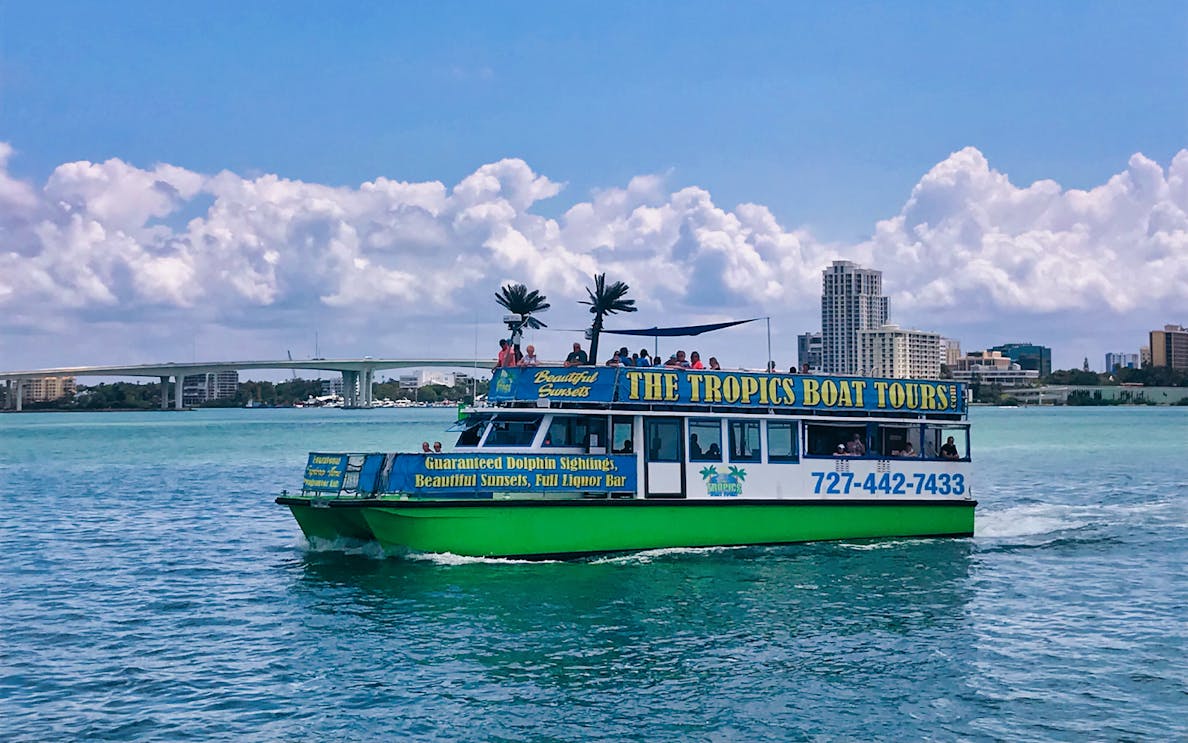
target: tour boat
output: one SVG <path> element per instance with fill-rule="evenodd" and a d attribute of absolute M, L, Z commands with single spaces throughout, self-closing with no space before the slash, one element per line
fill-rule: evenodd
<path fill-rule="evenodd" d="M 660 548 L 783 544 L 807 541 L 913 537 L 969 537 L 975 527 L 965 386 L 949 380 L 916 380 L 633 367 L 496 368 L 486 402 L 461 411 L 456 445 L 449 452 L 310 453 L 300 494 L 283 493 L 276 502 L 289 507 L 305 535 L 312 539 L 375 539 L 386 553 L 451 553 L 468 556 L 547 558 Z"/>

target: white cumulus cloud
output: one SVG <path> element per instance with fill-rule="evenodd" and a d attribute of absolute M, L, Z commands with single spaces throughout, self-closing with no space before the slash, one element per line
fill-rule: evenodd
<path fill-rule="evenodd" d="M 1045 317 L 1088 331 L 1103 318 L 1147 316 L 1145 326 L 1180 320 L 1188 307 L 1188 149 L 1164 166 L 1136 153 L 1123 171 L 1089 190 L 1066 189 L 1050 179 L 1016 186 L 972 146 L 952 154 L 919 179 L 899 213 L 874 225 L 870 239 L 849 245 L 823 243 L 804 230 L 782 226 L 766 207 L 754 203 L 723 208 L 704 187 L 669 188 L 663 176 L 642 175 L 573 203 L 557 218 L 542 217 L 536 206 L 564 188 L 516 158 L 485 164 L 455 184 L 378 179 L 350 189 L 266 175 L 250 179 L 228 171 L 208 175 L 165 164 L 146 169 L 118 160 L 61 164 L 40 187 L 9 175 L 12 147 L 0 142 L 0 338 L 42 334 L 69 345 L 68 334 L 112 333 L 111 358 L 75 361 L 119 361 L 119 338 L 151 326 L 154 337 L 190 333 L 194 327 L 281 330 L 318 323 L 362 349 L 377 338 L 398 344 L 446 318 L 463 323 L 497 314 L 490 296 L 505 281 L 522 281 L 549 294 L 557 321 L 582 322 L 578 300 L 595 271 L 629 282 L 647 324 L 768 314 L 798 318 L 804 330 L 816 324 L 821 271 L 832 259 L 847 258 L 883 270 L 893 314 L 942 331 L 1001 318 Z M 34 365 L 34 351 L 21 349 Z"/>

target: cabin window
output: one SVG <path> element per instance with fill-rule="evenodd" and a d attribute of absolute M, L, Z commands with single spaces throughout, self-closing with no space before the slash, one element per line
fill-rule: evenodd
<path fill-rule="evenodd" d="M 832 456 L 836 455 L 855 456 L 861 455 L 850 453 L 856 448 L 851 444 L 856 434 L 863 453 L 869 450 L 865 424 L 837 424 L 805 423 L 806 455 L 811 456 Z"/>
<path fill-rule="evenodd" d="M 761 457 L 760 444 L 760 427 L 758 421 L 728 420 L 730 462 L 759 462 Z"/>
<path fill-rule="evenodd" d="M 460 428 L 460 434 L 456 443 L 456 447 L 476 447 L 479 443 L 486 426 L 490 419 L 490 416 L 472 416 L 458 424 Z M 457 427 L 452 430 L 459 430 Z"/>
<path fill-rule="evenodd" d="M 689 423 L 689 461 L 722 461 L 721 432 L 721 421 L 714 419 L 691 419 Z"/>
<path fill-rule="evenodd" d="M 634 420 L 629 417 L 614 417 L 612 424 L 612 453 L 619 454 L 632 454 L 635 450 L 633 439 L 634 435 Z"/>
<path fill-rule="evenodd" d="M 553 417 L 543 443 L 544 447 L 569 447 L 606 446 L 606 418 L 599 416 L 566 416 L 558 415 Z M 590 438 L 596 436 L 596 441 Z"/>
<path fill-rule="evenodd" d="M 923 448 L 921 438 L 921 427 L 917 425 L 895 425 L 879 424 L 877 428 L 873 441 L 871 453 L 884 457 L 898 458 L 903 457 L 916 458 L 920 457 Z"/>
<path fill-rule="evenodd" d="M 681 462 L 681 443 L 682 437 L 680 420 L 673 418 L 654 418 L 645 420 L 645 429 L 648 448 L 648 462 Z"/>
<path fill-rule="evenodd" d="M 528 418 L 509 418 L 505 419 L 497 418 L 492 421 L 484 446 L 489 447 L 508 447 L 531 446 L 541 422 L 540 415 Z"/>
<path fill-rule="evenodd" d="M 956 459 L 967 460 L 970 456 L 968 428 L 959 426 L 929 425 L 925 427 L 924 435 L 923 456 L 929 459 Z M 954 438 L 953 447 L 957 453 L 955 458 L 951 452 L 946 456 L 944 449 L 949 437 Z"/>
<path fill-rule="evenodd" d="M 767 421 L 767 445 L 769 462 L 797 462 L 799 458 L 797 435 L 797 422 L 785 422 Z"/>

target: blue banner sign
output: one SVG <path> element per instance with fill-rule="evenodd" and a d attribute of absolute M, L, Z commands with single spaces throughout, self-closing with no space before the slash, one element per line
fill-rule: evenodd
<path fill-rule="evenodd" d="M 539 492 L 634 492 L 636 488 L 636 458 L 632 455 L 587 455 L 450 453 L 446 454 L 397 454 L 388 477 L 386 492 L 423 496 L 441 495 Z"/>
<path fill-rule="evenodd" d="M 648 368 L 569 367 L 555 368 L 496 369 L 489 396 L 490 402 L 531 401 L 543 398 L 558 402 L 625 403 L 843 411 L 848 410 L 955 414 L 966 412 L 965 392 L 962 384 L 950 381 L 889 379 Z"/>
<path fill-rule="evenodd" d="M 530 368 L 497 368 L 492 380 L 488 399 L 493 402 L 528 401 L 544 398 L 566 402 L 610 402 L 613 397 L 618 369 L 590 367 Z"/>
<path fill-rule="evenodd" d="M 618 378 L 618 402 L 625 403 L 731 406 L 759 408 L 789 408 L 815 410 L 846 410 L 954 413 L 964 412 L 965 406 L 964 394 L 959 383 L 940 381 L 875 379 L 870 378 L 675 370 L 621 369 Z"/>
<path fill-rule="evenodd" d="M 338 492 L 342 490 L 344 484 L 349 456 L 345 454 L 310 453 L 308 458 L 304 476 L 303 491 Z"/>

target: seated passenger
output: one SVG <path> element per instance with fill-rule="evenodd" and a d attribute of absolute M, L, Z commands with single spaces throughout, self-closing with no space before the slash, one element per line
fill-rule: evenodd
<path fill-rule="evenodd" d="M 633 453 L 633 443 L 631 439 L 625 439 L 620 450 L 620 453 L 629 454 Z"/>
<path fill-rule="evenodd" d="M 431 449 L 428 441 L 422 441 L 422 453 L 431 453 Z"/>
<path fill-rule="evenodd" d="M 701 448 L 698 441 L 698 435 L 694 433 L 690 435 L 690 458 L 705 456 Z"/>
<path fill-rule="evenodd" d="M 580 343 L 576 342 L 573 345 L 573 350 L 567 357 L 563 366 L 569 367 L 587 365 L 590 363 L 588 358 Z"/>
<path fill-rule="evenodd" d="M 848 456 L 848 453 L 846 449 L 846 445 L 839 443 L 833 455 L 836 456 Z"/>
<path fill-rule="evenodd" d="M 439 441 L 435 441 L 433 445 L 433 449 L 434 453 L 442 453 L 442 443 Z"/>
<path fill-rule="evenodd" d="M 605 366 L 613 366 L 617 367 L 622 365 L 622 360 L 619 351 L 615 351 L 611 358 L 606 361 Z"/>
<path fill-rule="evenodd" d="M 693 351 L 690 358 L 689 367 L 691 369 L 704 369 L 705 367 L 701 361 L 700 356 L 698 351 Z"/>
<path fill-rule="evenodd" d="M 646 349 L 641 349 L 639 353 L 638 361 L 636 365 L 640 367 L 650 367 L 656 364 L 651 359 Z"/>
<path fill-rule="evenodd" d="M 626 366 L 635 366 L 634 360 L 626 347 L 623 347 L 619 349 L 618 353 L 621 365 Z"/>
<path fill-rule="evenodd" d="M 907 442 L 902 449 L 897 452 L 897 456 L 904 457 L 916 457 L 917 453 L 911 442 Z"/>
<path fill-rule="evenodd" d="M 710 357 L 709 362 L 709 370 L 721 370 L 718 360 L 714 357 Z"/>
<path fill-rule="evenodd" d="M 940 449 L 941 458 L 953 460 L 961 459 L 955 444 L 954 436 L 949 436 L 945 444 L 942 445 Z"/>
<path fill-rule="evenodd" d="M 689 368 L 689 363 L 683 350 L 679 350 L 666 362 L 665 366 L 671 368 Z"/>
<path fill-rule="evenodd" d="M 538 365 L 538 360 L 535 351 L 534 345 L 530 344 L 526 347 L 526 352 L 519 361 L 518 364 L 521 367 L 534 367 Z"/>
<path fill-rule="evenodd" d="M 854 456 L 861 456 L 865 455 L 866 449 L 864 444 L 861 439 L 861 434 L 855 433 L 850 441 L 845 444 L 844 447 L 846 454 Z"/>
<path fill-rule="evenodd" d="M 719 459 L 721 458 L 721 454 L 719 446 L 717 443 L 711 443 L 705 453 L 705 456 L 710 458 Z"/>

